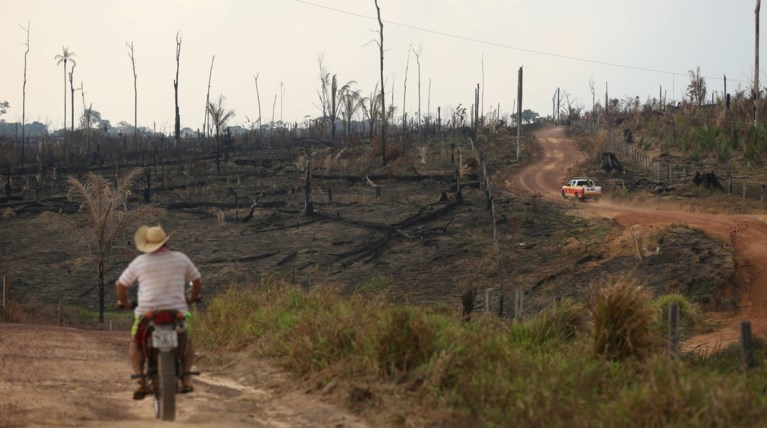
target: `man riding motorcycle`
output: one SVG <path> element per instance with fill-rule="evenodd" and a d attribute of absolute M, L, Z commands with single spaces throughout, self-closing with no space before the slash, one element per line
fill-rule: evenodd
<path fill-rule="evenodd" d="M 146 324 L 142 322 L 142 315 L 156 309 L 171 309 L 184 312 L 189 320 L 188 303 L 199 300 L 202 288 L 201 275 L 191 260 L 184 253 L 169 250 L 167 243 L 173 233 L 167 235 L 160 226 L 141 226 L 135 234 L 134 241 L 137 249 L 143 253 L 135 258 L 122 273 L 116 282 L 117 300 L 116 307 L 128 308 L 127 289 L 138 282 L 138 304 L 134 312 L 134 322 L 131 333 L 132 339 L 129 345 L 129 356 L 134 374 L 132 377 L 139 380 L 133 395 L 134 400 L 144 399 L 148 391 L 143 374 L 144 356 L 139 342 Z M 195 355 L 191 340 L 186 340 L 184 373 L 190 373 Z M 182 386 L 178 392 L 183 393 L 193 392 L 190 375 L 185 375 L 182 380 Z M 193 284 L 188 300 L 185 294 L 185 287 L 188 282 Z"/>

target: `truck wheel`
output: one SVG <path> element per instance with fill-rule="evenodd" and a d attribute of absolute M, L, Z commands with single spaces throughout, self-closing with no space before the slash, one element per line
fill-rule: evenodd
<path fill-rule="evenodd" d="M 567 198 L 566 194 L 564 190 L 562 190 L 561 193 L 562 198 L 566 200 Z"/>

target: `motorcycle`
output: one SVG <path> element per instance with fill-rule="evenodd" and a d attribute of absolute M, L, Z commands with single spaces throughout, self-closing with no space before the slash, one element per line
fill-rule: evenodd
<path fill-rule="evenodd" d="M 145 314 L 142 322 L 146 323 L 143 336 L 140 341 L 146 366 L 144 377 L 149 393 L 154 394 L 154 406 L 156 418 L 166 421 L 174 421 L 177 388 L 185 375 L 199 375 L 199 372 L 184 372 L 187 337 L 184 312 L 172 310 L 156 310 Z"/>
<path fill-rule="evenodd" d="M 138 332 L 141 336 L 138 341 L 144 358 L 143 374 L 139 375 L 131 375 L 131 379 L 144 378 L 148 393 L 154 395 L 154 408 L 156 418 L 166 421 L 174 421 L 176 411 L 176 394 L 184 376 L 191 375 L 199 375 L 200 371 L 184 372 L 187 341 L 188 337 L 184 312 L 175 310 L 162 309 L 148 312 L 143 315 L 141 322 L 143 326 Z M 137 302 L 132 302 L 131 306 L 135 308 Z"/>

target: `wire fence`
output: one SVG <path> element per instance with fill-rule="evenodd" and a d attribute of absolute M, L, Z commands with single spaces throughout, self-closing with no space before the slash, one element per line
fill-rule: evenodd
<path fill-rule="evenodd" d="M 757 200 L 764 204 L 767 195 L 767 174 L 751 175 L 732 175 L 732 163 L 739 159 L 732 159 L 727 162 L 699 162 L 682 159 L 668 154 L 652 155 L 631 142 L 620 132 L 613 130 L 607 130 L 606 133 L 609 149 L 626 159 L 647 174 L 647 178 L 656 180 L 670 186 L 692 182 L 696 174 L 713 173 L 721 183 L 725 192 L 746 199 Z"/>

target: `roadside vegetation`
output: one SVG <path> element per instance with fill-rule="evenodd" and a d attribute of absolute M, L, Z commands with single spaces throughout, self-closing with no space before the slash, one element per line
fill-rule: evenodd
<path fill-rule="evenodd" d="M 664 317 L 671 300 L 680 303 L 683 335 L 692 335 L 700 321 L 695 306 L 679 296 L 654 299 L 634 278 L 619 276 L 592 284 L 590 300 L 583 304 L 564 298 L 533 317 L 519 323 L 476 312 L 469 321 L 462 321 L 457 307 L 404 305 L 390 302 L 384 294 L 356 294 L 343 298 L 332 285 L 318 285 L 309 289 L 269 278 L 254 286 L 235 287 L 216 297 L 195 321 L 196 338 L 207 354 L 222 357 L 225 352 L 268 358 L 296 375 L 296 379 L 312 392 L 353 409 L 377 425 L 418 426 L 440 424 L 447 426 L 596 426 L 614 427 L 635 426 L 758 426 L 763 419 L 765 375 L 762 364 L 748 371 L 743 370 L 737 346 L 711 355 L 683 354 L 678 358 L 669 358 Z M 758 341 L 756 362 L 767 356 Z"/>

